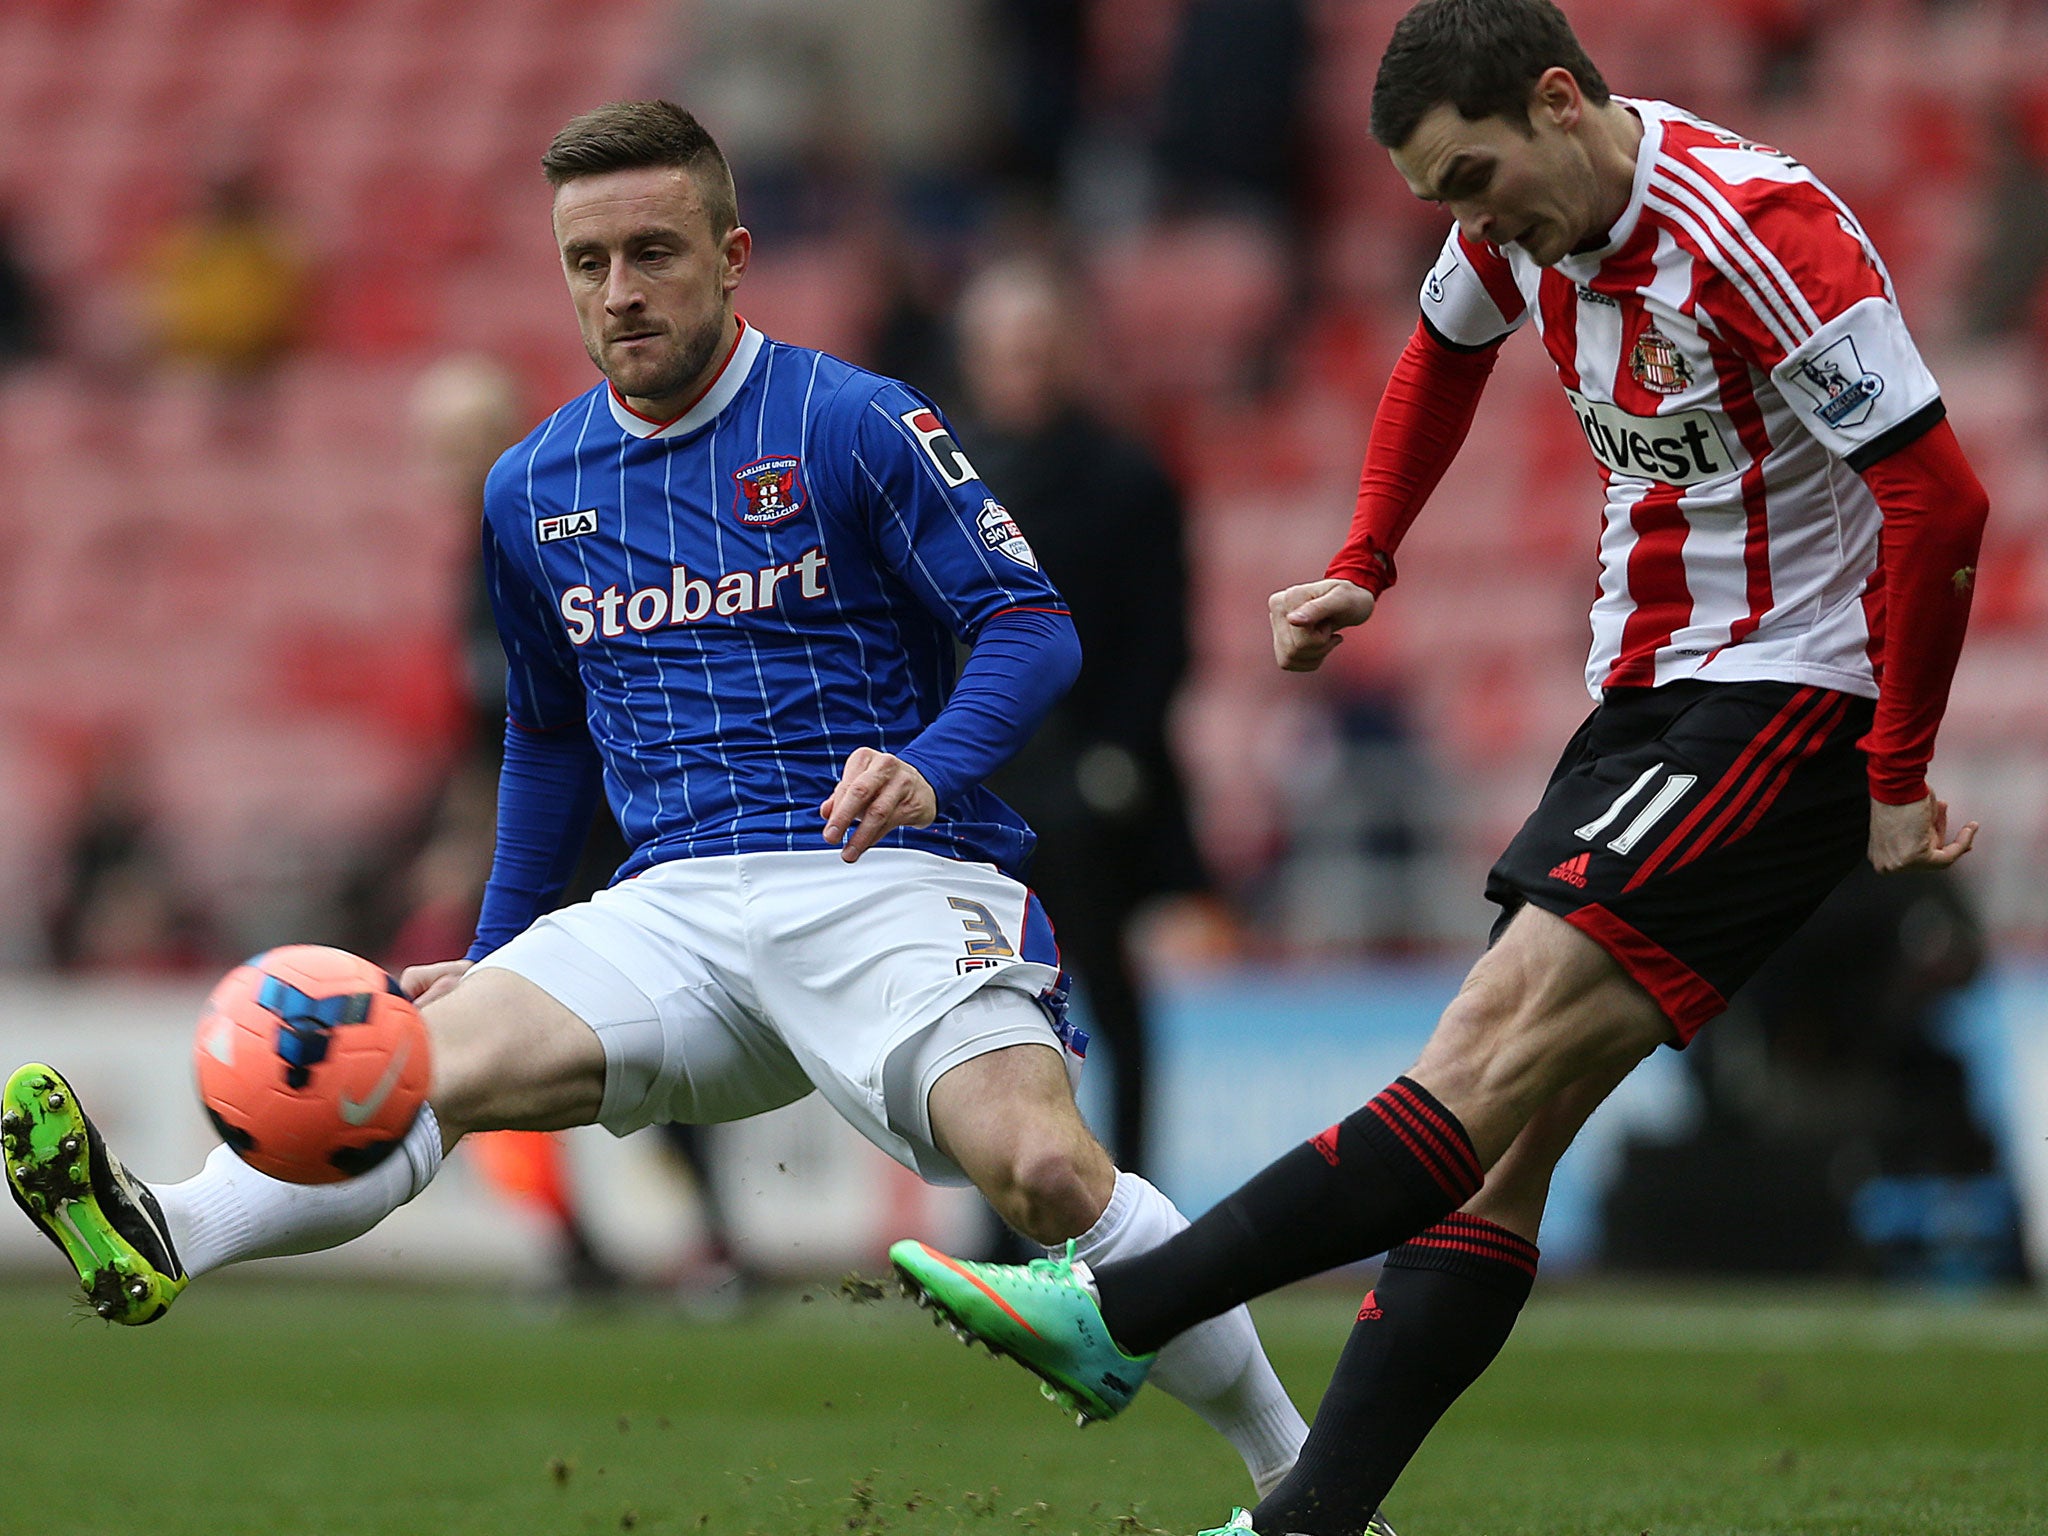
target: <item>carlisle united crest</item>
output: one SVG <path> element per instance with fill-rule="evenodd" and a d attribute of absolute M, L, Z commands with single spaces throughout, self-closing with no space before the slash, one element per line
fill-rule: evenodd
<path fill-rule="evenodd" d="M 800 460 L 793 455 L 759 459 L 734 471 L 733 478 L 736 485 L 735 511 L 739 521 L 749 527 L 770 527 L 782 523 L 800 511 L 806 499 L 799 477 Z"/>
<path fill-rule="evenodd" d="M 1632 377 L 1644 388 L 1659 394 L 1676 395 L 1691 386 L 1693 375 L 1691 365 L 1673 340 L 1651 324 L 1640 334 L 1630 352 L 1629 366 Z"/>

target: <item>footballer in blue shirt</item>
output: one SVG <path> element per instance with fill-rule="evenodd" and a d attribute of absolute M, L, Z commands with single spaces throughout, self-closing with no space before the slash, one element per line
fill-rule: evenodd
<path fill-rule="evenodd" d="M 470 954 L 404 974 L 426 1017 L 434 1057 L 430 1101 L 396 1155 L 359 1176 L 323 1186 L 276 1182 L 219 1147 L 194 1179 L 157 1186 L 132 1179 L 92 1136 L 99 1222 L 154 1281 L 118 1320 L 152 1322 L 192 1277 L 246 1258 L 321 1250 L 363 1233 L 421 1189 L 469 1130 L 732 1121 L 820 1092 L 867 1139 L 929 1181 L 973 1183 L 1020 1234 L 1097 1262 L 1153 1248 L 1187 1224 L 1163 1193 L 1115 1166 L 1078 1115 L 1071 1089 L 1086 1039 L 1066 1023 L 1058 953 L 1046 914 L 1020 879 L 1032 833 L 981 781 L 1020 746 L 1081 665 L 1072 622 L 1025 537 L 926 399 L 898 383 L 817 351 L 765 337 L 733 307 L 752 252 L 725 159 L 703 127 L 672 102 L 617 102 L 570 121 L 543 156 L 563 273 L 599 384 L 553 413 L 497 463 L 486 488 L 482 555 L 510 670 L 496 853 Z M 1241 1307 L 1176 1339 L 1150 1374 L 1229 1437 L 1262 1493 L 1287 1473 L 1306 1433 Z M 555 909 L 601 794 L 633 849 L 613 883 L 589 901 Z"/>

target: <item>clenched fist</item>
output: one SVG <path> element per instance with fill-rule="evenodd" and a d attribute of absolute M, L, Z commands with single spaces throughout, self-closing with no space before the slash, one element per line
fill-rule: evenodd
<path fill-rule="evenodd" d="M 1372 593 L 1344 579 L 1327 578 L 1290 587 L 1270 595 L 1269 609 L 1276 659 L 1282 670 L 1304 672 L 1316 670 L 1343 639 L 1341 630 L 1364 623 L 1372 614 L 1376 601 Z"/>

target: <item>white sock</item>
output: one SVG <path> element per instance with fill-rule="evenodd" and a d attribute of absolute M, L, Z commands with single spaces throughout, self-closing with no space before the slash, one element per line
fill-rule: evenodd
<path fill-rule="evenodd" d="M 163 1210 L 177 1254 L 188 1275 L 196 1276 L 234 1262 L 326 1250 L 363 1234 L 426 1187 L 442 1163 L 441 1132 L 432 1108 L 425 1105 L 398 1150 L 366 1173 L 333 1184 L 309 1185 L 279 1181 L 252 1168 L 225 1145 L 215 1148 L 198 1175 L 180 1184 L 151 1186 Z"/>
<path fill-rule="evenodd" d="M 1177 1336 L 1160 1350 L 1147 1381 L 1183 1402 L 1226 1438 L 1241 1454 L 1261 1497 L 1279 1484 L 1295 1463 L 1308 1428 L 1268 1363 L 1247 1308 L 1240 1306 Z M 1075 1240 L 1075 1257 L 1094 1265 L 1154 1248 L 1190 1224 L 1163 1193 L 1139 1176 L 1119 1170 L 1108 1206 L 1090 1230 Z"/>

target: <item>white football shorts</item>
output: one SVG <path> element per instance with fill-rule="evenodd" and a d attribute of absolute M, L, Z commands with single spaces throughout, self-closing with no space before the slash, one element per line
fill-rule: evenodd
<path fill-rule="evenodd" d="M 1066 1025 L 1057 949 L 1044 909 L 1028 888 L 993 867 L 909 849 L 872 848 L 852 865 L 828 848 L 690 858 L 661 863 L 586 900 L 547 915 L 477 965 L 507 969 L 535 983 L 590 1025 L 604 1046 L 608 1072 L 598 1122 L 619 1136 L 656 1122 L 712 1123 L 747 1118 L 819 1091 L 867 1139 L 930 1182 L 965 1183 L 964 1175 L 934 1145 L 926 1105 L 932 1083 L 962 1061 L 1014 1044 L 1039 1043 L 1060 1050 L 1074 1081 L 1087 1040 Z"/>

